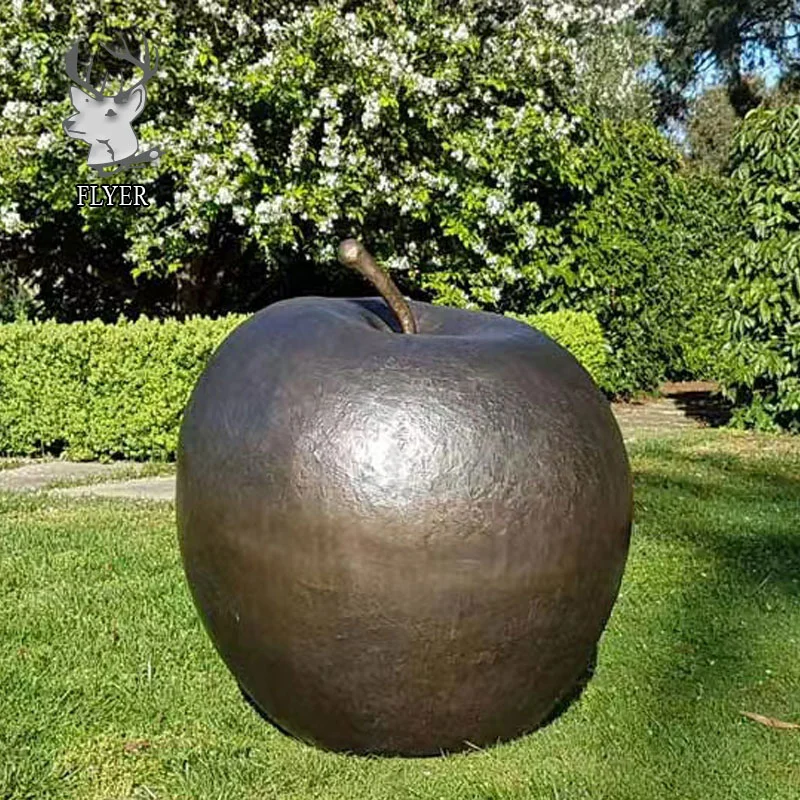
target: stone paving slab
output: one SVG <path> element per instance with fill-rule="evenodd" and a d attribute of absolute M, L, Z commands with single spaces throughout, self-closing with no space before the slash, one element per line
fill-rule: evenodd
<path fill-rule="evenodd" d="M 175 477 L 171 476 L 134 479 L 113 482 L 54 489 L 53 494 L 76 497 L 94 497 L 136 499 L 146 499 L 172 502 L 175 498 Z"/>
<path fill-rule="evenodd" d="M 27 463 L 17 467 L 0 471 L 0 490 L 15 491 L 34 491 L 47 488 L 55 483 L 70 480 L 94 479 L 99 476 L 106 477 L 111 480 L 114 474 L 129 466 L 126 462 L 118 462 L 111 464 L 104 464 L 93 462 L 70 462 L 53 460 L 35 463 Z"/>
<path fill-rule="evenodd" d="M 37 463 L 42 460 L 32 457 L 14 456 L 0 456 L 0 471 L 12 464 L 12 468 L 24 464 L 33 463 Z"/>

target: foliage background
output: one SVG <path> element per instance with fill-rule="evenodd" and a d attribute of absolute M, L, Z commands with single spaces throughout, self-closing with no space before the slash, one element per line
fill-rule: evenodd
<path fill-rule="evenodd" d="M 724 318 L 726 340 L 723 378 L 726 392 L 736 405 L 735 420 L 741 424 L 766 429 L 787 429 L 800 432 L 800 106 L 793 105 L 775 109 L 763 108 L 748 115 L 736 140 L 733 158 L 739 203 L 745 218 L 745 239 L 742 247 L 736 249 L 730 262 L 727 288 L 728 310 Z"/>
<path fill-rule="evenodd" d="M 651 22 L 681 26 L 654 3 L 510 0 L 326 0 L 255 3 L 230 0 L 52 3 L 0 2 L 0 319 L 106 320 L 248 313 L 284 297 L 305 294 L 368 294 L 372 291 L 334 261 L 338 240 L 355 235 L 387 266 L 405 294 L 435 303 L 525 315 L 583 309 L 597 317 L 610 347 L 604 389 L 619 396 L 653 388 L 664 378 L 721 378 L 719 353 L 730 332 L 719 321 L 745 302 L 741 293 L 725 293 L 733 257 L 757 232 L 742 221 L 753 213 L 739 187 L 742 170 L 721 153 L 740 127 L 734 117 L 700 170 L 658 129 L 659 98 L 642 79 L 642 67 L 662 58 L 669 35 L 653 39 Z M 148 87 L 148 104 L 136 127 L 142 144 L 163 147 L 161 162 L 134 175 L 153 201 L 148 209 L 75 207 L 75 183 L 93 181 L 84 146 L 65 137 L 60 124 L 71 111 L 62 57 L 74 39 L 82 40 L 84 60 L 118 32 L 135 30 L 159 45 L 162 69 Z M 729 93 L 706 116 L 741 112 Z M 694 127 L 695 144 L 708 138 L 709 124 Z M 746 27 L 746 12 L 730 18 Z"/>
<path fill-rule="evenodd" d="M 0 169 L 3 231 L 18 237 L 7 243 L 28 274 L 40 279 L 55 260 L 61 273 L 40 282 L 67 295 L 61 319 L 85 318 L 100 284 L 112 289 L 105 315 L 167 307 L 179 314 L 228 310 L 315 283 L 336 284 L 335 243 L 343 234 L 365 234 L 377 254 L 403 275 L 405 285 L 442 300 L 491 306 L 517 274 L 511 263 L 526 260 L 537 245 L 542 214 L 560 210 L 546 195 L 560 184 L 559 163 L 579 122 L 566 101 L 576 73 L 567 30 L 576 20 L 524 2 L 357 3 L 325 0 L 308 6 L 204 2 L 198 4 L 90 2 L 70 9 L 39 2 L 20 6 L 4 29 Z M 159 167 L 140 176 L 154 200 L 147 213 L 74 207 L 74 184 L 91 180 L 83 148 L 61 136 L 61 122 L 70 111 L 60 55 L 77 36 L 88 40 L 91 48 L 136 24 L 160 43 L 163 65 L 138 128 L 143 142 L 159 142 L 167 151 Z M 126 270 L 109 258 L 108 253 L 123 253 Z M 170 275 L 173 297 L 159 289 Z M 134 292 L 126 272 L 139 281 Z"/>

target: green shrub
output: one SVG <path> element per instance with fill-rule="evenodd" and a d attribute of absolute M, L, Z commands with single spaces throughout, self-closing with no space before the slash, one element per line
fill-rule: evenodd
<path fill-rule="evenodd" d="M 601 389 L 611 390 L 608 366 L 610 349 L 598 320 L 592 314 L 567 310 L 556 312 L 524 315 L 508 312 L 506 316 L 512 317 L 528 324 L 542 332 L 570 351 L 581 364 L 590 374 Z"/>
<path fill-rule="evenodd" d="M 15 455 L 65 452 L 72 460 L 102 457 L 165 460 L 175 457 L 181 415 L 195 383 L 219 344 L 247 316 L 232 315 L 217 319 L 193 318 L 184 322 L 143 320 L 105 324 L 97 321 L 71 324 L 22 322 L 0 325 L 0 454 Z M 602 333 L 592 315 L 570 312 L 532 316 L 525 319 L 572 351 L 602 386 L 605 349 Z"/>
<path fill-rule="evenodd" d="M 371 251 L 405 274 L 407 286 L 445 303 L 490 307 L 537 246 L 542 220 L 563 206 L 562 173 L 570 157 L 569 139 L 581 127 L 570 107 L 576 93 L 576 34 L 613 28 L 620 11 L 583 9 L 580 3 L 555 10 L 520 0 L 476 0 L 468 3 L 319 0 L 273 4 L 223 0 L 193 4 L 131 0 L 122 6 L 101 0 L 83 0 L 77 13 L 66 13 L 58 3 L 16 3 L 0 24 L 0 230 L 8 257 L 19 261 L 23 277 L 43 273 L 42 291 L 51 311 L 67 321 L 80 318 L 100 286 L 116 317 L 138 287 L 119 276 L 173 280 L 182 313 L 208 312 L 215 302 L 237 309 L 269 279 L 279 285 L 319 270 L 331 280 L 341 274 L 334 253 L 339 240 L 353 234 L 366 239 Z M 76 206 L 76 184 L 96 181 L 86 163 L 86 146 L 63 135 L 62 122 L 72 112 L 62 54 L 80 36 L 82 65 L 118 32 L 139 26 L 161 53 L 159 74 L 147 86 L 148 99 L 137 129 L 143 148 L 158 144 L 164 152 L 158 163 L 136 172 L 136 182 L 148 187 L 148 208 Z M 130 172 L 108 179 L 109 184 L 130 182 Z"/>
<path fill-rule="evenodd" d="M 734 177 L 739 187 L 739 199 L 745 219 L 744 230 L 746 242 L 730 261 L 727 297 L 729 305 L 723 321 L 728 341 L 725 350 L 723 390 L 735 403 L 734 423 L 750 427 L 800 431 L 800 105 L 771 110 L 762 108 L 748 115 L 736 140 L 733 157 Z"/>
<path fill-rule="evenodd" d="M 185 322 L 141 320 L 110 325 L 97 322 L 67 324 L 20 322 L 0 326 L 0 452 L 12 455 L 65 452 L 74 459 L 104 456 L 138 459 L 170 459 L 176 451 L 179 422 L 192 388 L 217 345 L 244 317 L 234 315 L 216 320 L 193 318 Z"/>
<path fill-rule="evenodd" d="M 523 313 L 569 309 L 595 313 L 612 345 L 608 383 L 617 393 L 652 387 L 665 376 L 704 369 L 717 345 L 708 345 L 701 313 L 715 319 L 720 203 L 709 187 L 697 191 L 680 177 L 680 158 L 653 124 L 640 120 L 601 121 L 601 113 L 577 107 L 577 98 L 604 95 L 604 74 L 587 74 L 584 49 L 575 43 L 589 31 L 607 47 L 620 9 L 496 0 L 465 3 L 323 0 L 247 5 L 229 0 L 190 5 L 131 0 L 122 12 L 98 0 L 84 0 L 80 14 L 62 14 L 54 4 L 22 3 L 0 25 L 0 260 L 14 261 L 16 275 L 36 280 L 45 307 L 63 321 L 138 312 L 192 314 L 244 311 L 292 294 L 347 294 L 350 275 L 335 263 L 339 239 L 357 235 L 392 272 L 407 295 L 446 305 Z M 77 36 L 85 40 L 82 56 L 137 21 L 161 51 L 161 70 L 148 87 L 148 101 L 137 128 L 143 145 L 160 144 L 164 157 L 135 174 L 152 203 L 146 208 L 75 207 L 75 184 L 92 181 L 84 145 L 62 135 L 61 122 L 71 112 L 62 55 Z M 695 287 L 710 288 L 699 303 Z M 131 180 L 127 172 L 109 183 Z"/>
<path fill-rule="evenodd" d="M 576 197 L 570 214 L 553 227 L 551 238 L 543 241 L 538 258 L 523 269 L 527 291 L 511 298 L 515 311 L 571 309 L 595 313 L 612 347 L 608 369 L 610 385 L 615 393 L 630 394 L 641 389 L 652 389 L 664 378 L 711 377 L 722 341 L 715 324 L 721 312 L 726 250 L 737 224 L 726 180 L 685 173 L 676 149 L 649 123 L 633 121 L 613 123 L 607 121 L 593 126 L 569 179 Z"/>

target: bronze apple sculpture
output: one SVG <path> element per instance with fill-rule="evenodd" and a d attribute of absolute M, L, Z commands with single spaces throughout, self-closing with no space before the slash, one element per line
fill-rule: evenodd
<path fill-rule="evenodd" d="M 407 301 L 359 244 L 349 239 L 340 246 L 340 259 L 368 275 L 384 297 L 364 299 L 298 298 L 272 304 L 235 330 L 219 348 L 194 389 L 182 425 L 178 457 L 177 512 L 181 551 L 190 591 L 212 641 L 248 697 L 265 716 L 296 737 L 328 749 L 361 753 L 427 755 L 489 744 L 535 730 L 583 678 L 616 599 L 628 551 L 632 514 L 632 485 L 625 447 L 608 402 L 570 353 L 528 325 L 502 316 Z"/>

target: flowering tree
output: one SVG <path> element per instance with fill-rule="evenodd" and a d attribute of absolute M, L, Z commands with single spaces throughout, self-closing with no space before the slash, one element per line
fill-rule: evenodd
<path fill-rule="evenodd" d="M 636 9 L 636 4 L 539 3 L 528 0 L 391 0 L 263 3 L 203 0 L 195 4 L 87 0 L 72 7 L 41 1 L 15 5 L 0 29 L 0 252 L 24 277 L 36 279 L 52 310 L 63 297 L 62 317 L 98 313 L 97 287 L 116 287 L 118 299 L 105 314 L 142 306 L 148 289 L 167 279 L 178 289 L 176 312 L 224 310 L 253 303 L 271 278 L 321 270 L 336 274 L 334 251 L 339 238 L 357 235 L 396 272 L 404 288 L 447 304 L 498 309 L 556 234 L 554 225 L 569 211 L 580 172 L 584 121 L 575 106 L 588 82 L 585 34 L 616 30 Z M 70 112 L 63 54 L 78 36 L 93 48 L 135 25 L 160 46 L 161 70 L 148 86 L 148 103 L 137 127 L 142 143 L 163 148 L 163 158 L 134 177 L 147 187 L 151 205 L 145 209 L 75 207 L 75 184 L 93 181 L 83 148 L 64 136 L 60 123 Z"/>

